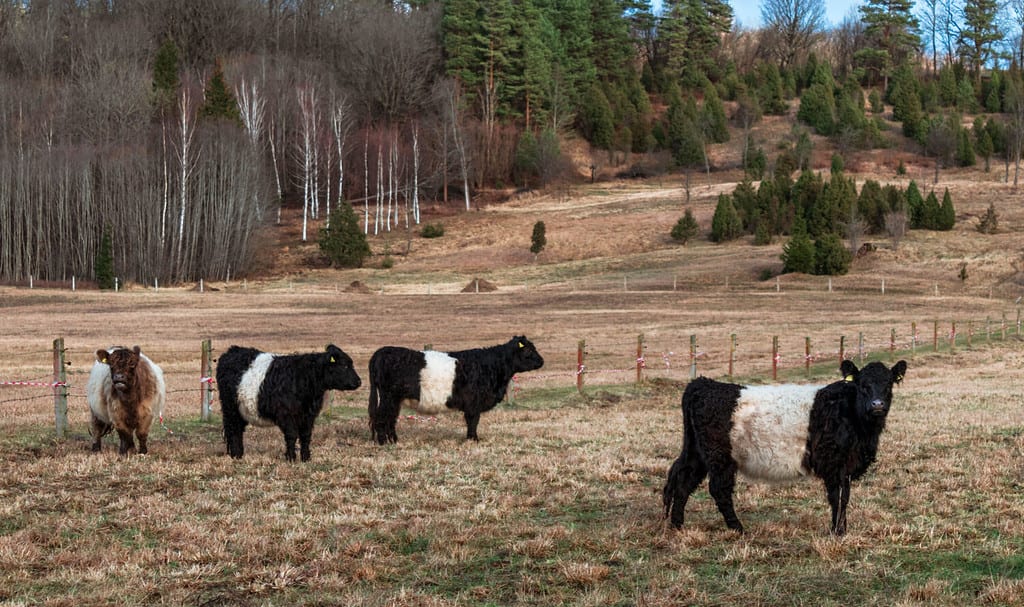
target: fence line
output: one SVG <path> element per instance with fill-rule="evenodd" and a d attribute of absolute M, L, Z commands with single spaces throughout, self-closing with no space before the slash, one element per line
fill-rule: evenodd
<path fill-rule="evenodd" d="M 1016 325 L 1008 323 L 1006 314 L 995 324 L 990 316 L 983 322 L 971 320 L 962 322 L 952 321 L 945 325 L 936 320 L 932 321 L 930 344 L 922 340 L 917 321 L 912 322 L 910 334 L 899 339 L 896 328 L 891 328 L 886 340 L 866 340 L 863 330 L 857 333 L 856 349 L 849 348 L 846 335 L 838 335 L 837 347 L 814 350 L 812 337 L 804 337 L 802 351 L 788 352 L 781 344 L 779 335 L 771 335 L 770 350 L 743 357 L 743 362 L 752 364 L 759 369 L 745 375 L 757 375 L 767 368 L 772 381 L 777 381 L 781 369 L 803 369 L 804 377 L 811 378 L 813 365 L 834 359 L 837 369 L 841 361 L 857 359 L 862 362 L 870 356 L 885 356 L 894 363 L 897 355 L 914 358 L 919 351 L 956 353 L 959 346 L 971 349 L 976 341 L 984 340 L 988 344 L 1022 338 L 1021 315 L 1018 307 Z M 701 348 L 695 334 L 690 334 L 688 347 L 679 354 L 674 348 L 652 348 L 643 332 L 632 342 L 616 341 L 601 344 L 603 348 L 613 347 L 622 357 L 610 356 L 620 364 L 593 365 L 590 361 L 598 356 L 589 352 L 585 338 L 577 342 L 575 365 L 562 370 L 547 371 L 512 377 L 507 397 L 513 401 L 526 384 L 539 385 L 553 380 L 563 380 L 567 386 L 574 383 L 577 391 L 584 394 L 588 378 L 622 375 L 622 383 L 643 383 L 652 376 L 664 376 L 680 369 L 687 369 L 688 379 L 696 378 L 700 367 L 725 367 L 728 379 L 734 376 L 740 350 L 737 334 L 731 333 L 722 351 L 724 359 Z M 56 338 L 52 345 L 53 375 L 51 379 L 0 379 L 0 389 L 50 388 L 53 398 L 56 436 L 64 439 L 68 428 L 68 397 L 84 398 L 84 392 L 74 391 L 67 378 L 66 348 L 63 338 Z M 200 343 L 200 371 L 197 377 L 198 388 L 167 390 L 168 394 L 199 392 L 199 419 L 210 422 L 215 387 L 213 343 L 209 338 Z M 52 395 L 41 394 L 0 400 L 0 405 L 44 399 Z M 759 359 L 764 361 L 763 367 L 755 362 Z M 629 352 L 635 342 L 635 351 Z"/>

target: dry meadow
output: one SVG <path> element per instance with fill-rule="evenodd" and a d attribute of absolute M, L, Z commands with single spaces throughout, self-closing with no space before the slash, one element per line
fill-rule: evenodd
<path fill-rule="evenodd" d="M 446 236 L 426 241 L 399 230 L 373 239 L 376 260 L 361 270 L 308 269 L 313 247 L 289 241 L 287 254 L 269 263 L 260 277 L 171 288 L 132 285 L 117 294 L 85 289 L 0 287 L 0 381 L 52 382 L 52 340 L 62 336 L 67 350 L 70 432 L 55 439 L 53 400 L 49 387 L 0 385 L 0 605 L 907 605 L 1024 605 L 1024 345 L 1017 325 L 1024 284 L 1024 204 L 1019 193 L 981 174 L 948 177 L 958 211 L 958 228 L 947 234 L 913 232 L 896 248 L 883 239 L 843 277 L 775 276 L 781 244 L 671 245 L 666 234 L 682 212 L 682 192 L 675 183 L 611 183 L 553 196 L 529 195 L 462 215 L 433 211 Z M 829 537 L 827 503 L 819 481 L 769 487 L 740 480 L 735 500 L 747 534 L 728 532 L 704 486 L 693 496 L 682 532 L 665 527 L 660 490 L 682 440 L 678 398 L 691 370 L 720 379 L 728 373 L 731 342 L 734 379 L 751 383 L 773 382 L 772 340 L 778 337 L 777 381 L 832 381 L 842 336 L 845 356 L 855 361 L 907 359 L 910 371 L 897 390 L 877 465 L 853 487 L 847 536 Z M 357 392 L 331 394 L 313 435 L 311 463 L 286 463 L 277 429 L 249 429 L 244 460 L 226 457 L 215 405 L 211 422 L 200 421 L 200 342 L 206 338 L 218 353 L 234 342 L 286 354 L 337 344 L 352 356 L 365 383 Z M 526 334 L 546 358 L 544 369 L 517 378 L 509 402 L 482 416 L 479 442 L 465 442 L 461 416 L 402 417 L 396 446 L 371 444 L 366 415 L 366 363 L 375 348 L 389 344 L 450 350 L 498 343 Z M 138 344 L 166 370 L 169 391 L 164 426 L 154 426 L 148 455 L 118 459 L 113 436 L 99 455 L 90 454 L 84 384 L 97 347 Z M 692 193 L 695 216 L 707 226 L 720 185 L 698 183 Z M 993 200 L 1001 214 L 999 235 L 982 236 L 973 225 Z M 531 225 L 544 219 L 550 246 L 535 260 L 528 250 Z M 584 392 L 575 389 L 579 341 L 585 340 Z M 478 278 L 497 290 L 463 293 Z M 636 384 L 637 344 L 641 335 L 642 383 Z M 291 239 L 287 227 L 272 229 L 267 238 Z"/>

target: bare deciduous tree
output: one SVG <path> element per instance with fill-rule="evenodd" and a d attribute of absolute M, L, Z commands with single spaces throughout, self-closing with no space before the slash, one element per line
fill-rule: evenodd
<path fill-rule="evenodd" d="M 780 69 L 790 68 L 803 58 L 821 36 L 825 25 L 825 0 L 761 0 L 761 15 L 765 30 L 771 43 L 768 53 L 778 61 Z"/>

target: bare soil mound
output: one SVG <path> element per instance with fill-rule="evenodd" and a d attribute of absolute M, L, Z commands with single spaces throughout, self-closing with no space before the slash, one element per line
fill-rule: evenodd
<path fill-rule="evenodd" d="M 354 280 L 343 290 L 347 293 L 373 294 L 373 291 L 366 285 L 358 280 Z"/>
<path fill-rule="evenodd" d="M 485 292 L 493 292 L 498 290 L 498 286 L 484 279 L 474 278 L 460 291 L 464 293 Z"/>

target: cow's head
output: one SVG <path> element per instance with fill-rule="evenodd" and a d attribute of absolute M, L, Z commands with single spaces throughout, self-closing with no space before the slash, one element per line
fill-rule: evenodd
<path fill-rule="evenodd" d="M 331 344 L 326 347 L 323 355 L 324 367 L 324 380 L 326 389 L 347 390 L 354 390 L 360 387 L 362 381 L 354 369 L 352 359 L 337 346 Z"/>
<path fill-rule="evenodd" d="M 141 348 L 137 345 L 133 349 L 121 348 L 114 348 L 109 351 L 101 349 L 96 352 L 98 361 L 106 364 L 110 367 L 112 390 L 122 394 L 128 392 L 135 381 L 136 372 L 140 359 Z"/>
<path fill-rule="evenodd" d="M 902 360 L 896 363 L 891 369 L 881 362 L 872 362 L 859 371 L 855 364 L 850 361 L 844 360 L 840 368 L 845 381 L 853 385 L 856 389 L 856 411 L 859 416 L 866 417 L 884 418 L 888 413 L 892 399 L 892 389 L 894 385 L 901 382 L 907 370 L 907 363 Z"/>
<path fill-rule="evenodd" d="M 545 362 L 532 343 L 524 336 L 514 336 L 508 345 L 511 349 L 513 358 L 513 371 L 520 372 L 535 370 L 541 368 Z"/>

